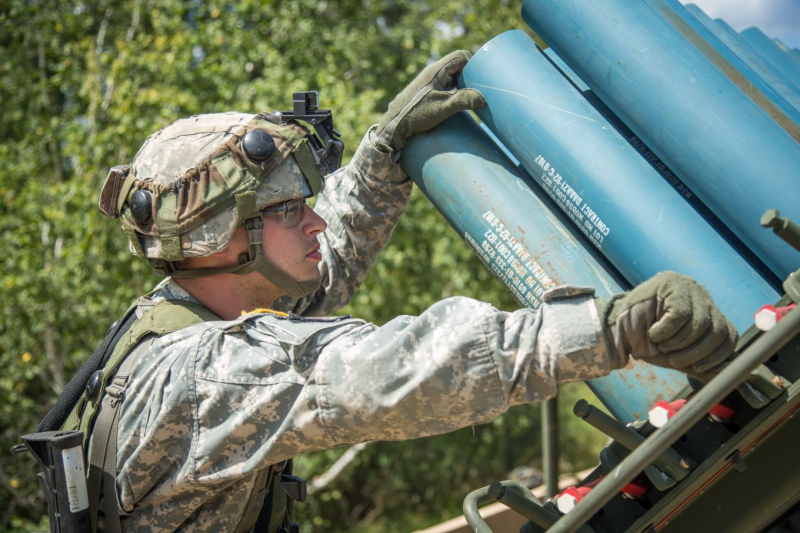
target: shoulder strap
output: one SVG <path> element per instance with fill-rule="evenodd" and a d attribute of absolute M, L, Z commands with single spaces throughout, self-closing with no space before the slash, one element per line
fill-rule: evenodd
<path fill-rule="evenodd" d="M 105 365 L 115 346 L 134 322 L 136 305 L 135 304 L 126 311 L 123 317 L 113 323 L 109 328 L 102 342 L 90 357 L 68 383 L 56 402 L 38 426 L 37 432 L 54 431 L 62 429 L 77 429 L 77 420 L 70 420 L 71 415 L 76 411 L 76 406 L 81 406 L 78 410 L 82 412 L 82 405 L 80 403 L 83 398 L 86 387 L 92 374 Z"/>
<path fill-rule="evenodd" d="M 112 376 L 114 380 L 105 387 L 105 393 L 100 400 L 86 405 L 86 411 L 79 414 L 80 426 L 85 432 L 87 445 L 89 432 L 96 415 L 98 419 L 94 425 L 92 446 L 89 456 L 89 470 L 88 483 L 91 526 L 93 532 L 97 531 L 97 519 L 101 486 L 112 489 L 104 491 L 103 501 L 107 532 L 116 533 L 120 532 L 119 513 L 116 491 L 116 460 L 119 408 L 129 384 L 129 377 L 137 359 L 128 356 L 140 341 L 149 335 L 159 336 L 207 321 L 220 320 L 217 316 L 201 305 L 185 301 L 162 300 L 157 303 L 131 326 L 114 348 L 111 356 L 103 370 L 103 384 L 107 383 Z M 97 409 L 102 403 L 102 409 Z"/>
<path fill-rule="evenodd" d="M 89 500 L 90 518 L 93 533 L 97 531 L 97 520 L 101 487 L 116 487 L 116 460 L 119 407 L 128 385 L 128 378 L 137 358 L 130 357 L 125 359 L 111 384 L 106 389 L 98 419 L 94 428 L 94 436 L 88 462 L 89 468 L 87 484 Z M 105 532 L 110 533 L 120 533 L 119 509 L 115 490 L 111 491 L 105 490 L 103 497 L 103 506 L 106 523 Z"/>
<path fill-rule="evenodd" d="M 188 301 L 174 300 L 159 300 L 140 318 L 136 319 L 123 335 L 119 337 L 115 345 L 110 347 L 111 353 L 102 369 L 102 383 L 104 387 L 108 385 L 127 355 L 148 335 L 161 336 L 202 322 L 220 320 L 220 318 L 202 305 Z M 87 449 L 89 436 L 93 426 L 97 411 L 102 403 L 102 395 L 94 401 L 89 401 L 84 393 L 61 429 L 79 430 L 84 432 L 84 449 Z"/>

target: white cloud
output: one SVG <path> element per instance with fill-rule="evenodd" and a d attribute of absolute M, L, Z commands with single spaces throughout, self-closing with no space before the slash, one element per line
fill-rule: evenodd
<path fill-rule="evenodd" d="M 736 30 L 739 31 L 755 25 L 770 37 L 779 39 L 791 47 L 800 48 L 800 0 L 681 0 L 684 4 L 692 2 L 713 18 L 721 18 Z"/>

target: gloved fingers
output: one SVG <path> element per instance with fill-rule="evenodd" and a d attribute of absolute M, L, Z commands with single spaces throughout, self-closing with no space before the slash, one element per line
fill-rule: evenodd
<path fill-rule="evenodd" d="M 470 58 L 470 54 L 462 49 L 449 54 L 431 65 L 433 68 L 437 69 L 436 73 L 431 76 L 431 85 L 434 90 L 448 90 L 454 88 L 456 84 L 458 76 L 463 70 Z M 423 77 L 426 73 L 427 67 L 423 71 Z"/>
<path fill-rule="evenodd" d="M 693 370 L 700 373 L 712 372 L 717 373 L 725 366 L 733 354 L 738 340 L 738 333 L 732 323 L 726 320 L 727 325 L 725 338 L 718 348 L 706 357 L 692 365 Z"/>
<path fill-rule="evenodd" d="M 702 368 L 709 368 L 725 359 L 732 351 L 733 346 L 730 341 L 730 334 L 724 316 L 721 321 L 717 321 L 709 327 L 705 334 L 693 344 L 680 350 L 670 352 L 666 350 L 661 351 L 665 353 L 669 353 L 671 362 L 674 368 L 681 369 L 691 366 L 696 369 L 698 364 Z M 710 361 L 708 365 L 702 364 L 706 360 Z M 724 354 L 720 360 L 720 354 Z"/>
<path fill-rule="evenodd" d="M 656 344 L 651 341 L 647 334 L 647 329 L 655 314 L 656 302 L 653 298 L 640 301 L 629 307 L 615 318 L 615 325 L 609 326 L 620 353 L 626 356 L 630 355 L 636 358 L 646 358 L 660 354 Z"/>
<path fill-rule="evenodd" d="M 463 70 L 470 57 L 469 53 L 462 50 L 451 52 L 451 53 L 428 65 L 423 69 L 401 94 L 401 95 L 408 90 L 415 92 L 429 86 L 438 90 L 446 90 L 454 87 L 458 76 Z"/>
<path fill-rule="evenodd" d="M 401 150 L 405 146 L 407 139 L 416 133 L 429 130 L 454 113 L 466 109 L 476 109 L 485 105 L 485 101 L 478 91 L 471 89 L 455 90 L 457 79 L 471 56 L 465 51 L 456 51 L 425 67 L 407 87 L 393 99 L 375 131 L 375 144 L 381 150 L 389 152 Z"/>
<path fill-rule="evenodd" d="M 683 325 L 676 332 L 660 341 L 656 341 L 661 351 L 666 353 L 679 351 L 691 346 L 704 336 L 707 335 L 709 330 L 713 325 L 712 311 L 717 310 L 709 308 L 707 305 L 692 305 L 689 314 L 685 316 Z M 681 321 L 677 318 L 673 318 L 674 325 L 677 325 Z M 664 328 L 657 332 L 662 335 L 668 329 Z"/>
<path fill-rule="evenodd" d="M 647 331 L 649 337 L 651 341 L 659 345 L 671 339 L 679 334 L 690 322 L 692 318 L 692 310 L 690 301 L 686 298 L 674 299 L 671 298 L 665 299 L 658 296 L 655 300 L 658 305 L 655 316 L 659 317 Z"/>
<path fill-rule="evenodd" d="M 461 89 L 453 91 L 432 91 L 425 97 L 436 101 L 435 111 L 431 114 L 435 116 L 440 115 L 439 122 L 452 115 L 460 111 L 474 109 L 482 108 L 486 103 L 485 99 L 479 91 L 474 89 Z"/>
<path fill-rule="evenodd" d="M 463 89 L 454 91 L 430 91 L 417 105 L 414 109 L 409 112 L 403 124 L 398 128 L 397 133 L 406 139 L 417 133 L 432 129 L 447 118 L 460 111 L 478 108 L 486 103 L 481 93 L 473 89 Z"/>
<path fill-rule="evenodd" d="M 646 293 L 651 291 L 661 304 L 656 315 L 658 319 L 653 325 L 648 333 L 653 341 L 660 344 L 673 337 L 677 338 L 673 341 L 677 347 L 683 343 L 690 343 L 688 339 L 696 333 L 692 328 L 704 329 L 702 321 L 706 319 L 709 307 L 714 307 L 710 297 L 705 289 L 695 281 L 688 277 L 674 272 L 666 271 L 658 274 L 634 289 L 631 294 L 640 291 Z M 686 323 L 695 321 L 695 325 L 685 329 Z"/>
<path fill-rule="evenodd" d="M 464 104 L 462 109 L 471 109 L 471 110 L 483 108 L 486 104 L 485 98 L 481 92 L 475 89 L 468 88 L 464 89 L 458 90 L 458 94 L 461 102 Z"/>

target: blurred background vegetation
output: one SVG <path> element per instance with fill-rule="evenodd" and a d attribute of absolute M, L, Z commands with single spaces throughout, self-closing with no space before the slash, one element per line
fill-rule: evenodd
<path fill-rule="evenodd" d="M 99 188 L 110 166 L 129 162 L 148 135 L 178 119 L 193 114 L 234 110 L 246 112 L 290 108 L 292 91 L 319 88 L 323 106 L 334 109 L 335 124 L 347 145 L 347 161 L 369 125 L 377 121 L 391 99 L 429 62 L 459 47 L 473 51 L 499 33 L 514 28 L 525 29 L 519 14 L 519 0 L 240 0 L 233 2 L 209 0 L 3 0 L 0 4 L 0 232 L 2 246 L 0 280 L 0 448 L 0 531 L 25 531 L 47 529 L 45 505 L 35 480 L 36 465 L 29 455 L 11 456 L 8 452 L 22 434 L 31 433 L 69 379 L 99 343 L 110 323 L 120 316 L 132 300 L 159 281 L 146 266 L 128 253 L 122 231 L 95 208 Z M 540 407 L 522 405 L 491 423 L 440 437 L 402 443 L 377 442 L 365 447 L 338 477 L 297 508 L 305 531 L 409 531 L 458 515 L 464 495 L 522 465 L 540 466 Z M 378 323 L 400 314 L 415 314 L 440 298 L 459 294 L 490 301 L 502 309 L 517 306 L 423 196 L 415 191 L 412 203 L 364 287 L 344 311 Z M 600 443 L 566 414 L 576 397 L 589 392 L 578 385 L 562 388 L 562 472 L 591 466 Z M 309 479 L 328 470 L 344 451 L 339 449 L 299 458 L 295 472 Z"/>

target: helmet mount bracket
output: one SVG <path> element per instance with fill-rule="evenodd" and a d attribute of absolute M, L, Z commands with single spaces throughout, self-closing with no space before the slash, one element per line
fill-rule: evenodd
<path fill-rule="evenodd" d="M 318 109 L 319 95 L 317 90 L 297 92 L 293 93 L 293 109 L 285 111 L 276 111 L 272 113 L 281 119 L 281 123 L 302 121 L 310 125 L 315 129 L 316 135 L 309 133 L 308 137 L 309 147 L 316 165 L 322 176 L 329 174 L 340 168 L 344 150 L 344 143 L 338 139 L 342 135 L 333 128 L 332 115 L 331 109 Z M 307 130 L 305 126 L 297 124 Z"/>

